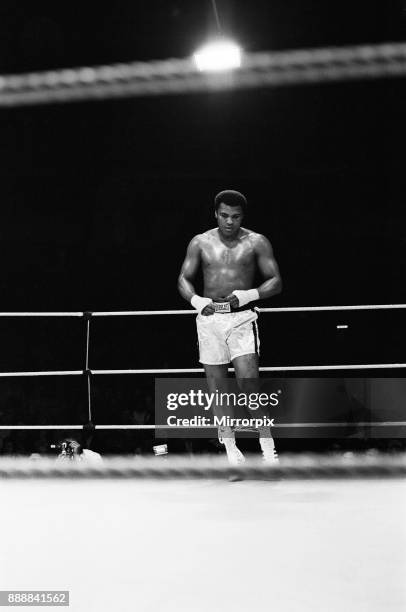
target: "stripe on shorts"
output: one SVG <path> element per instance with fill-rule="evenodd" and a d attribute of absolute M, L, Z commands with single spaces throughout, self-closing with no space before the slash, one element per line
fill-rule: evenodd
<path fill-rule="evenodd" d="M 255 320 L 253 323 L 252 321 L 252 327 L 254 336 L 255 352 L 258 356 L 259 353 L 258 348 L 258 335 L 257 328 Z"/>

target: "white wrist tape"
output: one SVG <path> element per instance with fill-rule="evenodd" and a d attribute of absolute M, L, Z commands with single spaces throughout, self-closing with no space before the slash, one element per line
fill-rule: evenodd
<path fill-rule="evenodd" d="M 199 313 L 200 314 L 205 307 L 213 301 L 210 298 L 198 296 L 196 293 L 192 298 L 191 300 L 191 304 Z"/>
<path fill-rule="evenodd" d="M 239 308 L 249 303 L 250 302 L 255 301 L 259 299 L 259 293 L 257 289 L 251 289 L 249 290 L 236 290 L 232 292 L 238 299 L 239 304 Z"/>

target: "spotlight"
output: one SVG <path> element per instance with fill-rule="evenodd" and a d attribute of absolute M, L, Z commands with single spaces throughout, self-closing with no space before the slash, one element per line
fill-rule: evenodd
<path fill-rule="evenodd" d="M 210 43 L 201 48 L 194 53 L 194 59 L 199 71 L 218 71 L 235 69 L 241 66 L 241 49 L 237 44 L 230 40 L 218 40 Z"/>

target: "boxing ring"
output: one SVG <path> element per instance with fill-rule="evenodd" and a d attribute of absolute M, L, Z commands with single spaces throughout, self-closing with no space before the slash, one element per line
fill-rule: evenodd
<path fill-rule="evenodd" d="M 14 461 L 9 465 L 0 464 L 1 489 L 4 501 L 1 512 L 1 588 L 9 590 L 48 589 L 70 590 L 70 605 L 73 610 L 188 610 L 202 612 L 210 608 L 242 611 L 254 605 L 257 610 L 268 610 L 272 601 L 281 611 L 325 609 L 335 612 L 341 610 L 403 610 L 405 603 L 406 535 L 404 526 L 406 461 L 404 456 L 391 461 L 387 458 L 344 462 L 342 458 L 331 459 L 283 460 L 280 466 L 265 471 L 263 465 L 249 465 L 234 471 L 218 460 L 210 464 L 191 459 L 168 463 L 154 459 L 139 463 L 118 461 L 88 470 L 65 466 L 55 469 L 55 463 L 31 466 Z M 228 483 L 227 475 L 236 471 L 247 480 Z"/>
<path fill-rule="evenodd" d="M 403 521 L 406 504 L 406 456 L 296 457 L 283 456 L 279 465 L 270 467 L 252 459 L 238 468 L 229 466 L 224 457 L 104 459 L 104 465 L 56 464 L 54 460 L 0 460 L 1 489 L 5 500 L 1 512 L 2 571 L 2 588 L 15 591 L 41 588 L 70 590 L 70 606 L 75 610 L 141 609 L 193 610 L 222 609 L 246 610 L 254 600 L 257 610 L 267 610 L 271 600 L 283 611 L 314 609 L 341 610 L 344 605 L 350 610 L 401 610 L 406 602 L 406 590 L 403 579 L 406 568 L 406 532 Z M 85 369 L 68 371 L 4 372 L 0 376 L 81 376 L 87 379 L 88 419 L 92 420 L 92 377 L 119 374 L 186 374 L 203 371 L 199 368 L 175 369 L 92 370 L 89 355 L 92 317 L 127 316 L 194 315 L 194 310 L 160 311 L 45 313 L 1 313 L 5 317 L 83 317 L 86 331 Z M 405 368 L 405 363 L 328 366 L 262 366 L 261 372 L 356 368 L 360 369 Z M 82 429 L 81 423 L 65 425 L 30 426 L 10 425 L 2 429 Z M 330 309 L 405 309 L 405 305 L 324 307 Z M 96 426 L 105 429 L 144 429 L 155 425 L 110 425 Z M 299 309 L 261 309 L 265 314 Z M 307 423 L 279 424 L 275 426 L 308 427 Z M 382 422 L 374 425 L 384 428 L 395 424 Z"/>
<path fill-rule="evenodd" d="M 74 611 L 127 610 L 157 611 L 266 610 L 272 605 L 282 612 L 310 610 L 348 611 L 403 610 L 406 605 L 406 530 L 404 525 L 406 457 L 392 457 L 283 457 L 279 466 L 265 467 L 252 459 L 239 468 L 230 468 L 223 458 L 105 459 L 102 466 L 59 465 L 49 460 L 1 460 L 0 465 L 2 504 L 0 515 L 0 590 L 70 589 L 70 605 Z M 346 80 L 400 77 L 406 75 L 406 44 L 383 45 L 247 54 L 242 67 L 230 78 L 221 74 L 210 77 L 196 73 L 188 59 L 0 76 L 0 107 L 69 102 L 131 96 L 165 95 L 213 90 L 319 83 Z M 0 317 L 76 317 L 85 321 L 85 352 L 82 367 L 72 370 L 1 372 L 0 377 L 85 377 L 87 394 L 87 418 L 94 419 L 92 379 L 112 375 L 184 375 L 204 372 L 201 368 L 94 369 L 90 363 L 91 323 L 95 317 L 122 317 L 179 316 L 195 314 L 189 310 L 106 312 L 4 312 Z M 304 372 L 405 369 L 406 362 L 381 363 L 261 366 L 260 372 Z M 406 309 L 406 304 L 325 306 L 259 309 L 262 313 Z M 1 425 L 2 430 L 42 429 L 65 430 L 82 429 L 82 422 L 60 425 Z M 97 429 L 156 429 L 154 425 L 96 424 Z M 324 427 L 326 423 L 279 423 L 275 427 Z M 404 427 L 403 421 L 373 423 L 377 428 Z M 341 423 L 328 424 L 340 429 Z"/>

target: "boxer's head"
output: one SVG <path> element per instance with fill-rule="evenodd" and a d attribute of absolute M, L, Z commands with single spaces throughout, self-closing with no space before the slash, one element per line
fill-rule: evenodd
<path fill-rule="evenodd" d="M 246 198 L 240 192 L 232 190 L 226 190 L 217 194 L 215 198 L 215 213 L 220 233 L 229 238 L 234 237 L 239 231 L 247 204 Z"/>
<path fill-rule="evenodd" d="M 225 190 L 218 193 L 215 197 L 215 207 L 216 213 L 222 203 L 232 207 L 241 207 L 242 212 L 244 215 L 247 205 L 247 201 L 244 195 L 238 191 L 232 190 Z"/>

